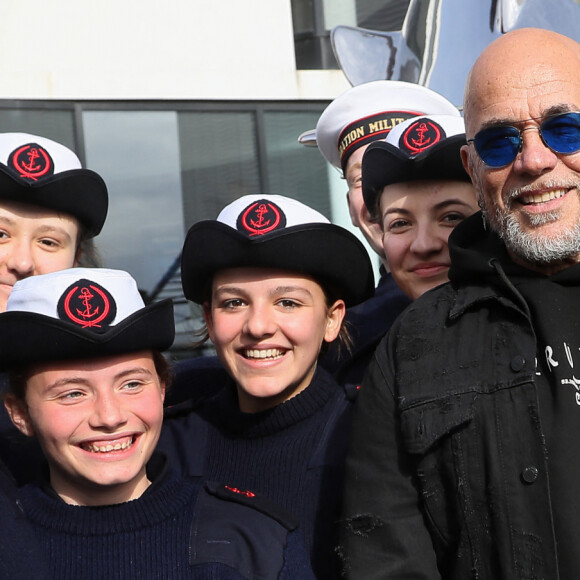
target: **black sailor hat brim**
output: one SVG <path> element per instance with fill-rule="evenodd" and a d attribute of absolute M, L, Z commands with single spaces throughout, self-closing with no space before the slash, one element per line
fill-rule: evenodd
<path fill-rule="evenodd" d="M 394 145 L 385 141 L 376 141 L 370 144 L 364 154 L 362 164 L 363 196 L 366 207 L 369 211 L 374 212 L 377 197 L 385 186 L 405 182 L 430 179 L 439 180 L 471 181 L 463 166 L 460 153 L 461 146 L 466 144 L 465 134 L 457 134 L 443 140 L 421 153 L 412 157 L 402 151 Z"/>
<path fill-rule="evenodd" d="M 104 224 L 108 209 L 108 194 L 106 185 L 102 178 L 94 171 L 87 169 L 75 169 L 64 171 L 37 182 L 28 182 L 16 176 L 4 165 L 0 163 L 0 200 L 5 200 L 33 205 L 70 215 L 77 219 L 85 229 L 88 237 L 93 237 L 99 234 Z"/>
<path fill-rule="evenodd" d="M 270 268 L 291 271 L 309 275 L 328 290 L 332 290 L 350 306 L 359 304 L 374 294 L 374 277 L 367 251 L 359 240 L 344 228 L 328 223 L 311 223 L 289 227 L 266 235 L 249 238 L 223 223 L 213 220 L 199 222 L 190 228 L 184 244 L 181 261 L 181 276 L 185 298 L 200 304 L 208 299 L 213 277 L 216 272 L 229 268 L 250 267 Z"/>
<path fill-rule="evenodd" d="M 166 299 L 142 308 L 102 333 L 84 330 L 76 325 L 46 315 L 22 311 L 8 311 L 0 314 L 0 370 L 4 371 L 17 367 L 51 361 L 76 360 L 119 355 L 147 350 L 166 350 L 173 342 L 175 333 L 172 300 Z"/>

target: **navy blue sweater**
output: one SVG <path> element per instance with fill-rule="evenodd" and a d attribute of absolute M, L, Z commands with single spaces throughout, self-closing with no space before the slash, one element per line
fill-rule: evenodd
<path fill-rule="evenodd" d="M 319 368 L 308 388 L 286 402 L 270 410 L 254 414 L 240 413 L 234 386 L 230 381 L 214 398 L 191 405 L 184 404 L 168 409 L 159 448 L 170 456 L 173 464 L 180 464 L 186 475 L 202 475 L 207 479 L 231 482 L 241 489 L 251 489 L 269 498 L 297 517 L 311 553 L 313 567 L 318 578 L 338 578 L 338 559 L 334 551 L 337 542 L 336 527 L 342 495 L 343 471 L 352 405 L 343 387 L 339 386 L 327 372 Z"/>
<path fill-rule="evenodd" d="M 20 499 L 40 544 L 40 555 L 50 560 L 51 578 L 62 580 L 158 580 L 187 579 L 210 580 L 289 580 L 313 578 L 301 535 L 296 529 L 296 523 L 277 508 L 249 493 L 242 494 L 231 486 L 212 484 L 203 485 L 199 479 L 180 478 L 168 473 L 158 478 L 140 498 L 122 504 L 94 507 L 68 505 L 49 488 L 29 484 L 20 490 Z"/>
<path fill-rule="evenodd" d="M 26 520 L 24 513 L 17 498 L 17 489 L 11 477 L 5 470 L 4 465 L 0 463 L 0 531 L 2 538 L 0 542 L 0 579 L 15 580 L 41 580 L 51 578 L 48 573 L 48 566 L 39 552 L 39 547 L 36 543 L 32 527 Z"/>

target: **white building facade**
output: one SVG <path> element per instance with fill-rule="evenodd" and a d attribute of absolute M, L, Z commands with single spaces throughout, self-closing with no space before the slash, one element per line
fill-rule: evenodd
<path fill-rule="evenodd" d="M 155 299 L 162 294 L 179 295 L 178 258 L 186 230 L 198 220 L 214 218 L 223 206 L 243 194 L 262 192 L 290 195 L 315 207 L 334 222 L 350 227 L 344 182 L 315 149 L 302 147 L 296 140 L 301 133 L 312 128 L 328 102 L 351 86 L 337 65 L 330 45 L 329 31 L 339 24 L 383 31 L 401 31 L 409 7 L 407 38 L 418 32 L 431 40 L 423 43 L 423 62 L 432 62 L 438 50 L 432 39 L 449 38 L 443 0 L 410 0 L 381 0 L 166 0 L 162 2 L 150 0 L 29 0 L 25 3 L 6 0 L 0 17 L 0 132 L 25 132 L 49 137 L 74 149 L 86 166 L 100 173 L 109 187 L 110 207 L 106 225 L 97 240 L 104 266 L 131 271 L 145 293 Z M 535 0 L 493 0 L 497 28 Z M 190 335 L 190 307 L 183 304 L 177 315 L 185 336 Z M 575 15 L 580 0 L 557 0 Z M 473 0 L 447 0 L 465 8 Z M 472 4 L 487 12 L 486 0 Z M 478 20 L 488 27 L 488 12 Z"/>

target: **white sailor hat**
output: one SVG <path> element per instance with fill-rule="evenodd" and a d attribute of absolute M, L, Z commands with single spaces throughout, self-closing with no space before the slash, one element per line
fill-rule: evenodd
<path fill-rule="evenodd" d="M 150 350 L 164 350 L 170 347 L 174 338 L 173 303 L 169 299 L 145 305 L 134 279 L 125 271 L 95 268 L 71 268 L 56 272 L 29 277 L 15 283 L 8 300 L 6 312 L 0 315 L 0 368 L 4 370 L 22 365 L 55 360 L 75 360 Z"/>
<path fill-rule="evenodd" d="M 108 192 L 103 180 L 96 172 L 83 168 L 75 153 L 63 145 L 47 138 L 24 133 L 0 133 L 0 199 L 32 205 L 68 214 L 78 219 L 89 237 L 97 235 L 103 227 L 108 208 Z"/>
<path fill-rule="evenodd" d="M 240 267 L 274 268 L 303 273 L 311 276 L 323 286 L 335 290 L 348 306 L 358 304 L 374 294 L 374 278 L 368 253 L 358 239 L 346 229 L 334 224 L 317 211 L 296 200 L 280 195 L 258 194 L 244 196 L 233 202 L 222 210 L 217 219 L 198 222 L 191 227 L 184 242 L 181 261 L 181 277 L 185 298 L 201 304 L 208 299 L 214 274 L 221 270 Z"/>
<path fill-rule="evenodd" d="M 340 95 L 329 104 L 320 117 L 316 127 L 316 142 L 323 156 L 335 167 L 345 169 L 346 163 L 351 154 L 361 146 L 380 139 L 384 139 L 391 129 L 400 123 L 414 116 L 424 114 L 443 114 L 461 116 L 457 107 L 441 95 L 421 85 L 401 81 L 379 80 L 355 86 Z"/>
<path fill-rule="evenodd" d="M 423 115 L 405 121 L 392 130 L 385 139 L 373 142 L 365 151 L 362 162 L 362 188 L 365 204 L 370 212 L 374 212 L 377 197 L 385 186 L 397 183 L 417 180 L 434 179 L 461 181 L 471 181 L 461 162 L 460 149 L 466 142 L 464 121 L 462 117 L 443 115 Z"/>

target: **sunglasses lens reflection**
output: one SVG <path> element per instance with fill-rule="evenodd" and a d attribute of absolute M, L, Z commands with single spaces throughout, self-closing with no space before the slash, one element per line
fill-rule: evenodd
<path fill-rule="evenodd" d="M 494 167 L 501 167 L 513 162 L 520 150 L 522 141 L 521 132 L 513 126 L 497 126 L 485 129 L 476 134 L 474 141 L 474 145 L 479 156 L 487 165 Z M 580 113 L 575 112 L 562 114 L 546 119 L 540 126 L 540 134 L 545 144 L 555 153 L 568 154 L 580 151 Z"/>

